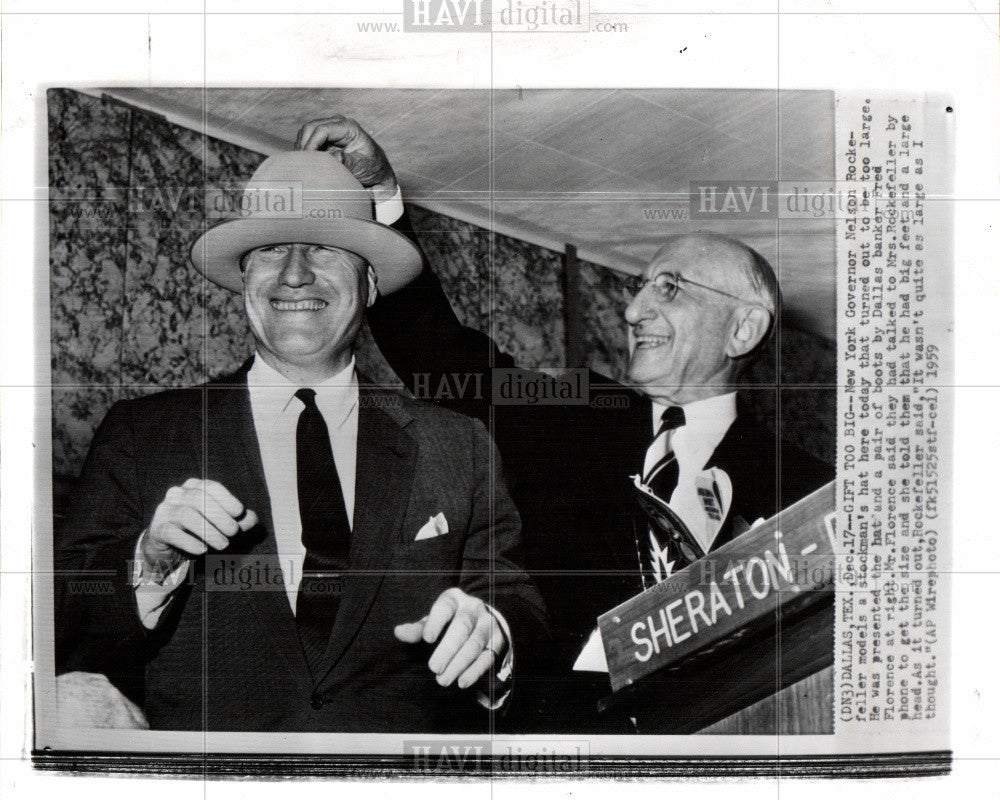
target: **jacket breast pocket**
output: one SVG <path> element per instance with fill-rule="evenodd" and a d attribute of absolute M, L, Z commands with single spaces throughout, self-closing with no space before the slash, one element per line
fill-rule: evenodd
<path fill-rule="evenodd" d="M 456 533 L 447 533 L 430 538 L 397 543 L 393 552 L 392 563 L 402 565 L 425 566 L 429 569 L 435 567 L 439 569 L 460 567 L 461 553 L 461 537 Z"/>

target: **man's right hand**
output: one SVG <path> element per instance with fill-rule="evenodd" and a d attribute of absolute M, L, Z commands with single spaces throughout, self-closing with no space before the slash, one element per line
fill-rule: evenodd
<path fill-rule="evenodd" d="M 182 561 L 202 555 L 209 549 L 223 550 L 237 533 L 251 529 L 259 522 L 254 511 L 248 509 L 221 484 L 215 481 L 191 478 L 182 485 L 170 488 L 157 508 L 142 540 L 143 574 L 160 580 L 178 567 Z"/>
<path fill-rule="evenodd" d="M 392 198 L 398 190 L 398 184 L 393 170 L 383 150 L 354 119 L 340 115 L 310 121 L 304 124 L 298 133 L 295 148 L 302 150 L 319 150 L 328 151 L 345 165 L 359 182 L 370 191 L 375 202 Z"/>

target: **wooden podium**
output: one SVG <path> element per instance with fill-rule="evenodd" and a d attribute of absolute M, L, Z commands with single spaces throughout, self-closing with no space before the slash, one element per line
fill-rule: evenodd
<path fill-rule="evenodd" d="M 625 709 L 634 718 L 639 733 L 661 734 L 714 733 L 833 733 L 832 681 L 834 609 L 835 486 L 832 482 L 652 588 L 600 616 L 599 621 L 613 693 L 601 703 L 602 710 Z"/>

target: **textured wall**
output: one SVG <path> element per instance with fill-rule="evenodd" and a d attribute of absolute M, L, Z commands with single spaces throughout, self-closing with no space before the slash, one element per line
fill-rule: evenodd
<path fill-rule="evenodd" d="M 247 179 L 263 156 L 168 124 L 159 118 L 67 90 L 49 90 L 50 239 L 54 473 L 68 477 L 77 475 L 94 429 L 114 400 L 170 387 L 195 384 L 234 369 L 253 351 L 238 297 L 205 282 L 187 262 L 188 247 L 206 224 L 200 200 L 204 187 Z M 565 359 L 560 254 L 415 207 L 414 226 L 463 323 L 489 331 L 502 348 L 527 367 L 559 367 Z M 809 334 L 786 330 L 781 339 L 781 381 L 777 383 L 773 356 L 751 373 L 763 419 L 767 419 L 780 403 L 783 434 L 823 458 L 833 458 L 835 354 L 831 345 Z M 584 261 L 581 265 L 582 312 L 590 366 L 613 377 L 622 376 L 627 353 L 619 275 Z M 392 375 L 365 334 L 359 352 L 359 366 L 380 381 Z"/>
<path fill-rule="evenodd" d="M 239 364 L 250 351 L 238 297 L 209 286 L 187 263 L 187 250 L 205 223 L 200 201 L 202 185 L 248 177 L 262 156 L 170 125 L 158 119 L 67 90 L 48 91 L 49 120 L 50 244 L 54 468 L 60 474 L 76 475 L 94 429 L 114 400 L 172 386 L 191 385 Z"/>

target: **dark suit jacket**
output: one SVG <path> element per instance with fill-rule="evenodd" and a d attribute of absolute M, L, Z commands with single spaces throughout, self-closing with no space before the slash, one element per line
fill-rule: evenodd
<path fill-rule="evenodd" d="M 622 719 L 596 717 L 596 699 L 611 693 L 606 674 L 572 673 L 572 665 L 601 614 L 642 591 L 636 534 L 645 539 L 646 521 L 637 507 L 629 476 L 639 471 L 653 434 L 650 399 L 598 373 L 590 372 L 590 405 L 492 405 L 492 368 L 514 368 L 512 357 L 500 352 L 488 337 L 459 323 L 434 273 L 427 267 L 412 285 L 378 301 L 368 312 L 369 325 L 381 351 L 407 386 L 430 387 L 432 400 L 488 422 L 500 450 L 522 521 L 527 566 L 548 607 L 554 644 L 546 663 L 534 664 L 537 695 L 533 715 L 517 723 L 535 731 L 603 731 L 632 730 Z M 718 466 L 728 474 L 734 487 L 731 508 L 713 548 L 730 540 L 741 523 L 771 516 L 833 478 L 833 470 L 753 421 L 741 401 L 738 416 L 706 466 Z M 439 398 L 433 396 L 443 377 L 479 373 L 481 381 L 467 380 L 465 392 Z M 406 215 L 395 227 L 414 238 Z"/>
<path fill-rule="evenodd" d="M 375 390 L 362 381 L 359 417 L 355 515 L 350 554 L 351 569 L 321 671 L 310 676 L 284 588 L 260 578 L 266 565 L 274 574 L 276 548 L 267 493 L 246 387 L 245 368 L 232 378 L 191 389 L 165 392 L 115 404 L 96 432 L 65 525 L 57 534 L 57 568 L 114 575 L 110 594 L 81 594 L 64 582 L 57 607 L 57 669 L 105 672 L 142 705 L 153 728 L 198 730 L 363 731 L 486 731 L 489 716 L 470 691 L 439 687 L 427 666 L 431 647 L 398 642 L 392 627 L 422 617 L 442 591 L 455 585 L 493 605 L 510 623 L 515 651 L 532 649 L 544 630 L 544 611 L 538 594 L 517 562 L 520 520 L 500 480 L 495 448 L 481 424 L 445 410 Z M 216 479 L 260 516 L 259 526 L 235 538 L 227 551 L 197 561 L 154 633 L 141 626 L 127 573 L 137 541 L 167 489 L 191 477 Z M 449 534 L 414 542 L 418 530 L 437 512 L 445 513 Z M 250 589 L 239 581 L 249 575 Z"/>

